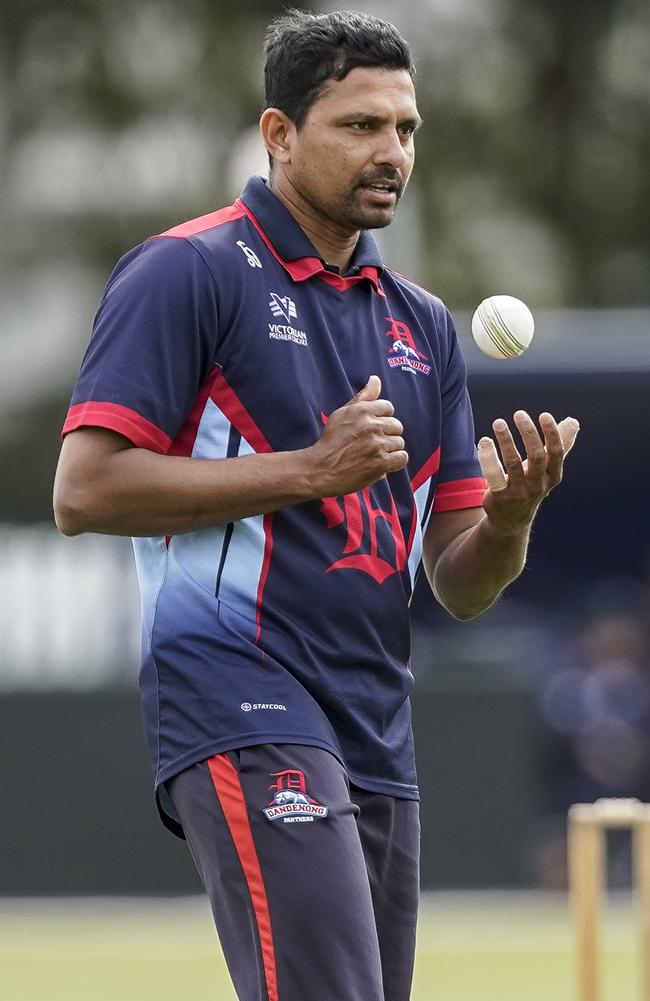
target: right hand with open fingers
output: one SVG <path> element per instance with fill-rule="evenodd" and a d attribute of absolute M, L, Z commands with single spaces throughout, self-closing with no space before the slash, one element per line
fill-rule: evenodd
<path fill-rule="evenodd" d="M 315 465 L 318 496 L 340 496 L 357 491 L 377 481 L 387 474 L 403 468 L 408 462 L 401 422 L 394 416 L 394 408 L 390 400 L 380 399 L 381 381 L 376 375 L 371 375 L 366 384 L 353 398 L 329 416 L 319 441 L 308 450 Z"/>
<path fill-rule="evenodd" d="M 483 505 L 492 528 L 506 534 L 514 534 L 530 527 L 541 502 L 562 480 L 564 460 L 574 446 L 580 423 L 575 418 L 569 417 L 557 423 L 551 413 L 545 412 L 539 415 L 539 429 L 526 411 L 519 410 L 512 416 L 524 446 L 525 458 L 519 452 L 508 423 L 502 417 L 492 422 L 496 440 L 485 436 L 478 443 L 478 459 L 489 488 L 483 498 Z"/>

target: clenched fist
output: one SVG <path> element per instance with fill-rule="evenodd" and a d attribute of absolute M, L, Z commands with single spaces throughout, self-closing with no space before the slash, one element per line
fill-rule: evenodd
<path fill-rule="evenodd" d="M 377 375 L 371 375 L 362 390 L 343 406 L 331 414 L 318 442 L 306 450 L 314 466 L 319 497 L 340 496 L 357 491 L 379 480 L 386 474 L 402 469 L 408 462 L 401 422 L 395 417 L 392 402 L 379 398 L 382 383 Z"/>

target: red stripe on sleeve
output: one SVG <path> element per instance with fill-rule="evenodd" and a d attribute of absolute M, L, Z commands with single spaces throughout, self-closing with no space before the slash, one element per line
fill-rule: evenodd
<path fill-rule="evenodd" d="M 279 1001 L 274 942 L 268 900 L 258 857 L 254 842 L 243 791 L 238 773 L 227 756 L 222 754 L 212 757 L 207 762 L 216 791 L 242 867 L 251 898 L 261 946 L 262 958 L 269 1001 Z"/>
<path fill-rule="evenodd" d="M 411 488 L 413 493 L 439 470 L 441 451 L 439 447 L 427 460 L 411 479 Z"/>
<path fill-rule="evenodd" d="M 433 513 L 481 506 L 487 486 L 486 480 L 480 477 L 442 483 L 436 486 L 433 508 Z"/>
<path fill-rule="evenodd" d="M 136 446 L 166 454 L 171 444 L 171 438 L 156 426 L 131 409 L 118 404 L 107 402 L 89 401 L 70 407 L 62 431 L 63 436 L 84 426 L 102 427 L 119 433 L 126 437 Z"/>
<path fill-rule="evenodd" d="M 242 436 L 257 453 L 274 451 L 271 446 L 243 404 L 228 383 L 222 371 L 219 371 L 210 394 L 211 398 L 220 408 L 230 422 Z"/>

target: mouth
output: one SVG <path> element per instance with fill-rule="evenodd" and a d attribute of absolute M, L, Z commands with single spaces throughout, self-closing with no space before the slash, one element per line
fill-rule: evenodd
<path fill-rule="evenodd" d="M 398 198 L 399 185 L 391 181 L 376 181 L 371 183 L 360 186 L 365 193 L 374 201 L 379 204 L 386 205 L 390 205 L 396 202 Z"/>

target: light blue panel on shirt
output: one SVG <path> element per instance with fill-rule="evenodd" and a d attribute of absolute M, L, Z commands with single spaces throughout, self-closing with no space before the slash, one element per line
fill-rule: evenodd
<path fill-rule="evenodd" d="M 208 399 L 201 419 L 192 453 L 192 458 L 199 458 L 218 459 L 226 457 L 231 424 L 220 409 L 212 400 Z"/>
<path fill-rule="evenodd" d="M 244 519 L 235 523 L 223 569 L 219 593 L 219 599 L 251 620 L 255 620 L 256 614 L 258 588 L 263 565 L 265 547 L 264 516 L 260 515 Z M 253 448 L 242 438 L 239 450 L 239 455 L 253 454 Z"/>
<path fill-rule="evenodd" d="M 165 578 L 168 560 L 167 548 L 164 537 L 132 538 L 141 599 L 142 617 L 142 639 L 143 655 L 147 653 L 151 644 L 151 637 L 156 604 L 159 592 Z"/>

